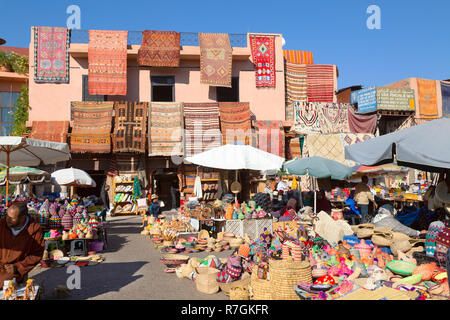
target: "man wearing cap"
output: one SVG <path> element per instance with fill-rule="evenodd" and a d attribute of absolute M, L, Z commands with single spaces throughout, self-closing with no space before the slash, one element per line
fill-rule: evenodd
<path fill-rule="evenodd" d="M 161 207 L 158 196 L 156 194 L 152 194 L 151 198 L 150 213 L 152 217 L 158 218 L 158 217 L 161 213 Z"/>
<path fill-rule="evenodd" d="M 26 203 L 22 202 L 15 202 L 8 208 L 6 217 L 0 219 L 0 289 L 2 288 L 5 280 L 11 279 L 15 279 L 19 285 L 25 280 L 28 273 L 41 261 L 45 247 L 43 235 L 39 224 L 34 221 L 28 214 L 28 209 Z"/>

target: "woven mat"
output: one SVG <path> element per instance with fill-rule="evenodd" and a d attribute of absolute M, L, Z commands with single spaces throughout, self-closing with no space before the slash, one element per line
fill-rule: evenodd
<path fill-rule="evenodd" d="M 199 33 L 200 53 L 200 82 L 203 84 L 207 84 L 213 86 L 231 87 L 232 57 L 232 51 L 229 39 L 228 34 L 209 33 Z"/>
<path fill-rule="evenodd" d="M 144 30 L 143 33 L 142 43 L 138 51 L 138 64 L 143 66 L 166 67 L 178 67 L 180 62 L 180 33 L 172 31 L 162 31 Z"/>
<path fill-rule="evenodd" d="M 437 118 L 439 114 L 438 109 L 437 101 L 436 82 L 435 80 L 417 79 L 418 88 L 419 104 L 418 102 L 419 108 L 419 114 L 420 118 L 426 118 L 428 119 L 433 118 Z"/>
<path fill-rule="evenodd" d="M 252 57 L 252 61 L 255 67 L 256 85 L 258 87 L 276 87 L 275 56 L 275 36 L 262 36 L 250 35 L 250 44 Z"/>
<path fill-rule="evenodd" d="M 309 51 L 288 50 L 283 50 L 283 54 L 286 62 L 288 63 L 301 64 L 313 64 L 313 53 Z"/>
<path fill-rule="evenodd" d="M 33 121 L 30 136 L 30 138 L 42 140 L 53 141 L 55 142 L 66 143 L 67 139 L 67 135 L 69 127 L 69 121 Z"/>
<path fill-rule="evenodd" d="M 149 156 L 159 156 L 184 155 L 184 149 L 182 141 L 183 119 L 183 103 L 157 102 L 151 102 L 149 105 L 149 117 L 148 121 L 149 133 Z"/>
<path fill-rule="evenodd" d="M 127 95 L 127 31 L 115 31 L 89 30 L 88 60 L 89 64 L 88 71 L 88 83 L 90 95 Z"/>
<path fill-rule="evenodd" d="M 386 287 L 381 287 L 372 291 L 361 288 L 342 297 L 335 299 L 338 300 L 412 300 L 409 296 L 402 291 Z"/>
<path fill-rule="evenodd" d="M 248 102 L 219 102 L 220 121 L 223 145 L 237 141 L 246 144 L 251 144 L 252 135 L 250 107 Z"/>
<path fill-rule="evenodd" d="M 260 120 L 256 122 L 257 131 L 258 135 L 258 148 L 262 150 L 279 156 L 285 158 L 285 144 L 284 140 L 285 134 L 281 122 L 279 121 Z"/>
<path fill-rule="evenodd" d="M 307 65 L 307 88 L 308 102 L 333 102 L 334 92 L 334 75 L 335 65 Z"/>
<path fill-rule="evenodd" d="M 46 83 L 69 83 L 69 55 L 68 50 L 70 42 L 70 31 L 68 28 L 58 27 L 34 27 L 34 78 L 35 82 Z"/>
<path fill-rule="evenodd" d="M 217 103 L 184 103 L 185 130 L 186 128 L 185 137 L 185 156 L 191 156 L 203 152 L 221 145 L 221 135 L 219 123 L 219 111 Z"/>
<path fill-rule="evenodd" d="M 111 133 L 113 106 L 113 102 L 72 102 L 72 111 L 74 122 L 71 135 L 71 152 L 82 152 L 105 153 L 109 153 L 111 150 Z"/>
<path fill-rule="evenodd" d="M 145 153 L 146 139 L 147 117 L 148 103 L 146 102 L 114 102 L 115 118 L 115 126 L 113 136 L 113 152 L 138 152 Z"/>

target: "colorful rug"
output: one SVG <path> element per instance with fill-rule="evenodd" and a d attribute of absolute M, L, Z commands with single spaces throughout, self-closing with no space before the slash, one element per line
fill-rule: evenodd
<path fill-rule="evenodd" d="M 286 63 L 301 64 L 313 64 L 313 53 L 308 51 L 288 50 L 283 50 L 283 52 Z"/>
<path fill-rule="evenodd" d="M 321 133 L 325 134 L 332 133 L 345 133 L 350 132 L 349 124 L 348 119 L 348 111 L 349 107 L 352 108 L 352 104 L 342 103 L 317 103 L 317 107 L 319 111 L 319 124 Z"/>
<path fill-rule="evenodd" d="M 275 121 L 262 120 L 256 121 L 256 125 L 258 136 L 258 148 L 269 153 L 285 158 L 285 136 L 281 121 Z"/>
<path fill-rule="evenodd" d="M 180 33 L 172 31 L 160 31 L 146 30 L 141 33 L 143 33 L 142 44 L 138 51 L 138 64 L 143 66 L 166 67 L 178 67 L 180 59 Z"/>
<path fill-rule="evenodd" d="M 149 134 L 149 156 L 170 156 L 175 155 L 179 156 L 184 154 L 184 146 L 182 142 L 183 120 L 183 103 L 157 102 L 151 102 L 149 105 L 149 116 L 148 120 Z"/>
<path fill-rule="evenodd" d="M 333 102 L 334 92 L 334 75 L 335 65 L 307 65 L 307 90 L 308 102 Z"/>
<path fill-rule="evenodd" d="M 355 110 L 352 106 L 349 106 L 348 111 L 348 118 L 349 128 L 351 133 L 375 133 L 377 125 L 377 117 L 376 113 L 372 114 L 357 114 Z"/>
<path fill-rule="evenodd" d="M 33 121 L 30 136 L 30 138 L 42 140 L 58 142 L 62 143 L 66 143 L 67 139 L 67 135 L 69 127 L 69 121 Z"/>
<path fill-rule="evenodd" d="M 296 64 L 286 62 L 285 67 L 285 76 L 286 98 L 286 106 L 290 106 L 294 101 L 307 101 L 307 74 L 306 65 Z M 286 109 L 286 120 L 294 120 L 293 108 L 290 107 Z"/>
<path fill-rule="evenodd" d="M 232 57 L 232 51 L 229 39 L 228 34 L 209 33 L 199 33 L 200 53 L 200 83 L 212 86 L 231 87 Z"/>
<path fill-rule="evenodd" d="M 89 64 L 88 70 L 89 74 L 88 80 L 89 92 L 90 95 L 127 95 L 127 31 L 115 31 L 89 30 L 88 62 Z"/>
<path fill-rule="evenodd" d="M 219 114 L 218 103 L 184 103 L 185 130 L 185 156 L 191 156 L 208 150 L 221 145 L 221 135 L 219 123 Z"/>
<path fill-rule="evenodd" d="M 291 138 L 289 143 L 289 147 L 290 159 L 298 158 L 302 158 L 301 142 L 301 138 L 299 137 L 295 137 L 297 138 Z"/>
<path fill-rule="evenodd" d="M 34 78 L 35 82 L 46 83 L 69 83 L 69 55 L 68 50 L 70 43 L 70 31 L 68 28 L 58 27 L 34 27 Z"/>
<path fill-rule="evenodd" d="M 256 87 L 276 87 L 275 56 L 275 36 L 262 36 L 250 35 L 250 43 L 251 47 L 252 59 L 254 65 L 256 69 Z"/>
<path fill-rule="evenodd" d="M 437 118 L 439 115 L 437 103 L 436 84 L 436 80 L 417 79 L 418 88 L 419 104 L 419 118 Z"/>
<path fill-rule="evenodd" d="M 303 101 L 303 102 L 293 102 L 294 112 L 294 131 L 300 134 L 320 133 L 319 114 L 319 110 L 317 104 L 313 104 L 309 103 Z"/>
<path fill-rule="evenodd" d="M 84 152 L 101 153 L 109 153 L 111 150 L 111 134 L 113 107 L 113 102 L 98 102 L 91 101 L 87 102 L 72 102 L 72 111 L 74 123 L 70 137 L 71 137 L 71 152 L 80 153 Z"/>
<path fill-rule="evenodd" d="M 222 136 L 222 143 L 225 144 L 232 143 L 236 141 L 249 145 L 252 144 L 251 116 L 249 102 L 219 102 L 220 121 Z"/>
<path fill-rule="evenodd" d="M 114 102 L 115 118 L 115 125 L 114 132 L 112 136 L 113 144 L 113 152 L 135 152 L 144 153 L 146 145 L 147 114 L 148 106 L 148 102 Z"/>
<path fill-rule="evenodd" d="M 442 109 L 443 115 L 450 115 L 450 83 L 441 81 L 441 85 L 442 101 Z"/>

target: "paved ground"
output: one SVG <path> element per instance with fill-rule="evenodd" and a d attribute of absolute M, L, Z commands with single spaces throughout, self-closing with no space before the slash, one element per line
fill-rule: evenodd
<path fill-rule="evenodd" d="M 68 299 L 83 300 L 91 299 L 116 300 L 120 299 L 133 300 L 141 299 L 148 300 L 160 299 L 167 300 L 207 300 L 211 299 L 220 300 L 228 299 L 222 292 L 212 295 L 203 294 L 197 291 L 194 282 L 188 279 L 180 279 L 174 274 L 168 274 L 164 272 L 165 266 L 159 261 L 161 254 L 153 247 L 153 243 L 148 236 L 141 235 L 141 218 L 136 216 L 125 216 L 121 217 L 108 217 L 108 250 L 100 254 L 106 258 L 104 262 L 94 266 L 81 267 L 81 290 L 74 289 Z M 65 285 L 69 275 L 65 267 L 57 268 L 37 268 L 30 272 L 29 276 L 34 279 L 44 287 L 42 299 L 54 299 L 52 292 L 57 285 Z M 217 253 L 206 253 L 190 254 L 190 256 L 203 257 L 213 254 L 220 258 L 229 256 L 231 251 Z"/>

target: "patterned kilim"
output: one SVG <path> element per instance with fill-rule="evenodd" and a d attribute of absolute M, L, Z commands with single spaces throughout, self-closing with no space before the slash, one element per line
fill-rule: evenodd
<path fill-rule="evenodd" d="M 286 110 L 286 120 L 294 120 L 293 109 L 291 105 L 294 101 L 307 101 L 307 74 L 306 65 L 296 64 L 286 62 L 285 66 L 286 94 L 286 106 L 290 106 Z"/>
<path fill-rule="evenodd" d="M 158 31 L 146 30 L 142 32 L 143 36 L 141 47 L 138 51 L 138 64 L 144 66 L 167 67 L 178 67 L 180 59 L 180 33 L 172 31 Z"/>
<path fill-rule="evenodd" d="M 290 141 L 289 150 L 290 148 L 290 154 L 292 159 L 297 158 L 302 158 L 301 146 L 300 137 L 295 137 L 297 138 L 292 138 Z"/>
<path fill-rule="evenodd" d="M 442 111 L 444 116 L 446 116 L 450 115 L 450 83 L 441 81 L 442 102 Z"/>
<path fill-rule="evenodd" d="M 185 137 L 185 156 L 191 156 L 208 150 L 221 145 L 221 135 L 219 123 L 219 114 L 218 103 L 184 103 L 185 130 L 186 128 Z"/>
<path fill-rule="evenodd" d="M 351 104 L 343 103 L 317 103 L 319 111 L 319 122 L 321 133 L 325 134 L 330 133 L 345 133 L 350 132 L 349 124 L 348 119 L 348 108 L 353 106 Z"/>
<path fill-rule="evenodd" d="M 436 80 L 417 79 L 419 100 L 419 114 L 420 118 L 424 118 L 428 119 L 433 118 L 437 118 L 439 114 L 438 109 L 437 103 L 436 84 Z"/>
<path fill-rule="evenodd" d="M 284 57 L 286 62 L 288 63 L 299 64 L 313 64 L 313 53 L 308 51 L 288 50 L 283 50 Z"/>
<path fill-rule="evenodd" d="M 294 131 L 300 134 L 320 133 L 319 114 L 320 110 L 318 108 L 317 104 L 315 104 L 304 102 L 293 102 L 294 114 Z"/>
<path fill-rule="evenodd" d="M 251 47 L 252 59 L 253 63 L 256 68 L 256 87 L 262 87 L 266 86 L 271 87 L 276 87 L 275 56 L 275 36 L 262 36 L 250 35 L 250 43 Z"/>
<path fill-rule="evenodd" d="M 343 143 L 339 134 L 311 134 L 306 137 L 305 142 L 308 148 L 309 157 L 317 156 L 333 160 L 347 165 L 346 159 L 345 159 Z"/>
<path fill-rule="evenodd" d="M 58 142 L 62 143 L 66 143 L 67 139 L 66 138 L 68 132 L 69 126 L 69 121 L 33 121 L 30 136 L 30 138 L 42 140 Z"/>
<path fill-rule="evenodd" d="M 232 51 L 229 39 L 228 34 L 207 33 L 199 33 L 200 53 L 200 83 L 207 84 L 213 86 L 231 87 L 232 57 Z"/>
<path fill-rule="evenodd" d="M 114 102 L 115 118 L 115 125 L 113 137 L 113 152 L 136 152 L 145 153 L 146 139 L 147 117 L 148 103 L 146 102 Z"/>
<path fill-rule="evenodd" d="M 35 82 L 50 83 L 69 83 L 69 58 L 68 49 L 70 41 L 70 31 L 68 28 L 56 27 L 34 27 L 34 78 Z"/>
<path fill-rule="evenodd" d="M 284 131 L 282 126 L 281 121 L 267 121 L 261 120 L 256 122 L 256 126 L 258 131 L 258 148 L 262 150 L 279 156 L 285 158 L 285 144 L 284 142 L 285 138 Z"/>
<path fill-rule="evenodd" d="M 111 31 L 89 30 L 88 60 L 89 64 L 88 69 L 88 82 L 90 95 L 127 95 L 127 31 Z"/>
<path fill-rule="evenodd" d="M 183 118 L 183 103 L 157 102 L 151 102 L 149 105 L 149 115 L 148 119 L 149 135 L 149 156 L 170 156 L 175 155 L 179 156 L 184 154 L 184 146 L 182 142 Z"/>
<path fill-rule="evenodd" d="M 74 122 L 71 135 L 71 152 L 79 153 L 81 152 L 104 153 L 109 153 L 111 150 L 111 134 L 113 107 L 113 102 L 91 102 L 72 102 L 72 111 Z"/>
<path fill-rule="evenodd" d="M 222 137 L 223 144 L 227 144 L 236 141 L 250 145 L 252 144 L 251 118 L 249 103 L 247 102 L 220 102 L 219 105 L 220 118 Z"/>
<path fill-rule="evenodd" d="M 307 65 L 307 90 L 308 102 L 333 102 L 334 92 L 334 65 Z"/>

